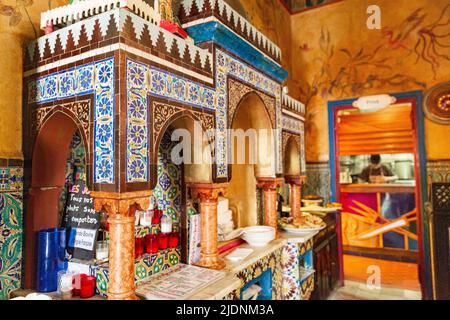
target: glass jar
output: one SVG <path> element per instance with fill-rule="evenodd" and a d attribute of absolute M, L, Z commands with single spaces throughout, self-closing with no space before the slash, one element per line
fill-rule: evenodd
<path fill-rule="evenodd" d="M 99 261 L 104 261 L 108 259 L 109 257 L 109 242 L 107 241 L 98 241 L 96 247 L 96 260 Z"/>
<path fill-rule="evenodd" d="M 154 211 L 149 210 L 147 211 L 145 211 L 141 212 L 140 225 L 144 227 L 148 227 L 152 226 L 153 212 Z"/>

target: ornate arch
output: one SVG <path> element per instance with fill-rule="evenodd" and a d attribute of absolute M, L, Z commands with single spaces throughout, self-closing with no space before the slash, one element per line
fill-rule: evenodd
<path fill-rule="evenodd" d="M 302 153 L 302 140 L 300 135 L 298 134 L 291 133 L 283 130 L 282 135 L 282 153 L 283 159 L 286 155 L 287 147 L 290 140 L 293 139 L 295 142 L 300 153 Z M 299 154 L 300 167 L 302 170 L 302 158 L 301 154 Z M 284 160 L 283 163 L 283 171 L 285 170 L 284 165 Z"/>
<path fill-rule="evenodd" d="M 276 99 L 245 84 L 230 77 L 228 79 L 228 89 L 229 87 L 228 95 L 229 99 L 228 112 L 229 125 L 231 126 L 233 122 L 237 109 L 241 101 L 248 95 L 254 92 L 261 100 L 270 119 L 271 123 L 273 129 L 277 128 L 276 115 Z"/>
<path fill-rule="evenodd" d="M 91 159 L 92 139 L 92 99 L 86 99 L 67 103 L 63 103 L 56 106 L 49 106 L 37 108 L 33 111 L 32 115 L 31 130 L 30 134 L 32 143 L 31 150 L 33 150 L 37 138 L 40 131 L 46 122 L 56 113 L 61 112 L 73 120 L 81 134 L 86 149 L 87 163 L 90 163 Z"/>

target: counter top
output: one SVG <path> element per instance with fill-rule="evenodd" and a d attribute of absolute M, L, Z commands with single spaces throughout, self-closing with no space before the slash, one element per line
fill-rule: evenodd
<path fill-rule="evenodd" d="M 225 258 L 230 252 L 227 252 L 221 255 L 221 258 L 223 258 L 226 264 L 226 266 L 224 270 L 229 272 L 235 274 L 245 269 L 259 260 L 273 252 L 281 248 L 287 244 L 287 240 L 281 237 L 273 241 L 264 247 L 253 247 L 247 244 L 243 244 L 237 248 L 245 248 L 252 249 L 254 252 L 242 261 L 234 262 L 230 261 Z"/>
<path fill-rule="evenodd" d="M 347 185 L 341 184 L 340 187 L 341 192 L 356 193 L 415 193 L 415 188 L 416 188 L 415 184 L 407 184 L 395 183 L 389 184 L 349 184 Z"/>
<path fill-rule="evenodd" d="M 285 239 L 290 243 L 305 243 L 311 239 L 320 232 L 318 231 L 316 231 L 307 235 L 297 235 L 292 233 L 284 232 L 285 231 L 281 232 L 280 233 L 281 238 Z"/>

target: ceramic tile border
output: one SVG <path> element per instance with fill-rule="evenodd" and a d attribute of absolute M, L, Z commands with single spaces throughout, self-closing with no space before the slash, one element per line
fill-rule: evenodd
<path fill-rule="evenodd" d="M 23 160 L 17 159 L 8 159 L 0 158 L 0 193 L 17 192 L 23 190 L 24 171 L 23 168 Z"/>
<path fill-rule="evenodd" d="M 56 62 L 50 63 L 25 72 L 23 77 L 26 78 L 32 75 L 42 73 L 60 67 L 103 54 L 121 50 L 151 61 L 177 71 L 191 77 L 196 78 L 206 83 L 213 84 L 214 82 L 213 78 L 205 76 L 196 72 L 183 67 L 163 59 L 157 56 L 143 51 L 123 43 L 117 43 L 115 44 L 96 49 L 77 55 L 67 58 L 62 59 Z"/>
<path fill-rule="evenodd" d="M 94 144 L 93 148 L 94 154 L 94 183 L 111 184 L 115 183 L 115 81 L 116 77 L 115 72 L 115 57 L 86 64 L 69 69 L 30 80 L 26 89 L 28 90 L 28 104 L 42 104 L 53 101 L 56 101 L 88 94 L 94 94 L 94 128 L 93 132 L 94 138 Z"/>

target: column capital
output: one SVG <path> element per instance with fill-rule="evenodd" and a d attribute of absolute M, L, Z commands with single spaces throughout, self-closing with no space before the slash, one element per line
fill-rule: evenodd
<path fill-rule="evenodd" d="M 262 178 L 257 178 L 257 187 L 263 189 L 264 191 L 268 191 L 272 190 L 273 191 L 282 186 L 283 182 L 283 179 L 281 178 L 261 177 Z"/>
<path fill-rule="evenodd" d="M 299 186 L 301 186 L 306 182 L 307 178 L 308 177 L 300 175 L 297 175 L 293 176 L 285 176 L 285 181 L 289 184 Z"/>
<path fill-rule="evenodd" d="M 202 201 L 212 201 L 217 200 L 220 195 L 224 196 L 228 195 L 227 194 L 229 183 L 222 183 L 218 184 L 208 183 L 187 183 L 188 188 L 191 190 L 191 194 L 193 198 L 198 198 Z"/>
<path fill-rule="evenodd" d="M 134 216 L 135 210 L 129 210 L 133 207 L 137 210 L 146 210 L 150 205 L 150 196 L 152 195 L 152 191 L 143 191 L 123 193 L 107 192 L 96 192 L 92 191 L 90 195 L 94 200 L 94 207 L 97 212 L 103 210 L 107 212 L 109 216 L 119 215 L 125 217 L 130 216 Z"/>

